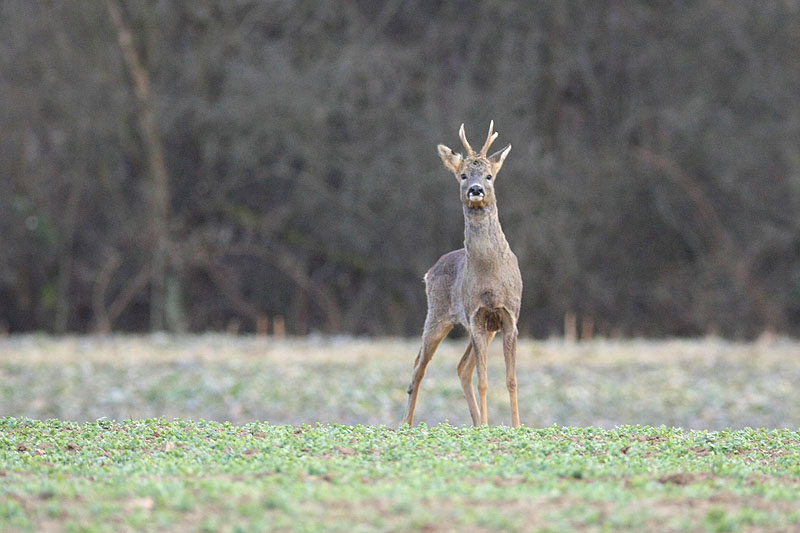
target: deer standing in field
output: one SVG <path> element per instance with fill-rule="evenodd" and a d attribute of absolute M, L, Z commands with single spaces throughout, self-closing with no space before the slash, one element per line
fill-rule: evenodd
<path fill-rule="evenodd" d="M 471 339 L 458 365 L 457 370 L 474 426 L 487 423 L 487 347 L 498 331 L 502 332 L 507 384 L 512 416 L 512 426 L 519 426 L 515 364 L 518 319 L 521 305 L 522 281 L 517 259 L 506 240 L 499 221 L 494 188 L 496 177 L 511 148 L 511 144 L 488 157 L 487 152 L 497 135 L 491 122 L 486 141 L 477 154 L 467 141 L 463 123 L 459 131 L 460 138 L 467 151 L 466 157 L 444 145 L 438 145 L 438 152 L 446 168 L 454 173 L 459 183 L 465 223 L 464 248 L 444 254 L 424 276 L 428 306 L 420 350 L 415 362 L 411 382 L 408 388 L 408 404 L 403 422 L 412 425 L 419 386 L 435 350 L 455 324 L 464 325 Z M 477 365 L 480 408 L 473 389 L 472 375 Z"/>

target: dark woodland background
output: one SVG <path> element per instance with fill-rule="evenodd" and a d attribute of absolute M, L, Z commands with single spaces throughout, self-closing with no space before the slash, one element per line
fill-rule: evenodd
<path fill-rule="evenodd" d="M 233 329 L 254 332 L 259 316 L 284 317 L 288 332 L 418 335 L 425 315 L 422 274 L 442 254 L 463 244 L 463 222 L 455 179 L 440 165 L 436 143 L 459 147 L 458 126 L 465 121 L 468 137 L 479 145 L 492 118 L 500 135 L 497 146 L 514 145 L 498 181 L 500 218 L 523 271 L 525 287 L 520 332 L 534 337 L 561 334 L 565 315 L 572 312 L 602 335 L 718 335 L 748 339 L 766 330 L 800 335 L 800 3 L 796 1 L 372 1 L 56 1 L 0 0 L 0 329 L 63 332 Z"/>

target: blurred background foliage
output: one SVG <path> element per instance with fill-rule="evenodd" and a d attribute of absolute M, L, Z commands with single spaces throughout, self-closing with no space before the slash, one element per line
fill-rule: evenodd
<path fill-rule="evenodd" d="M 440 255 L 463 244 L 463 220 L 456 185 L 435 154 L 436 143 L 459 147 L 457 128 L 465 121 L 469 138 L 481 139 L 491 118 L 500 132 L 498 143 L 514 145 L 498 184 L 501 221 L 521 264 L 525 287 L 520 333 L 537 337 L 561 333 L 566 313 L 574 313 L 602 335 L 721 335 L 746 339 L 767 330 L 800 335 L 800 2 L 794 1 L 432 1 L 52 1 L 2 0 L 0 14 L 0 327 L 12 331 L 40 330 L 56 332 L 235 329 L 254 332 L 259 315 L 284 316 L 288 333 L 418 334 L 426 311 L 421 276 Z"/>

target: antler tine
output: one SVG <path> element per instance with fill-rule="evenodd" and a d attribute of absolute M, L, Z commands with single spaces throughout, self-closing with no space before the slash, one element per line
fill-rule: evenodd
<path fill-rule="evenodd" d="M 486 141 L 481 150 L 480 153 L 481 156 L 486 157 L 489 148 L 494 141 L 498 137 L 498 132 L 493 132 L 493 119 L 490 123 L 489 129 Z"/>
<path fill-rule="evenodd" d="M 464 146 L 467 150 L 468 152 L 468 156 L 472 156 L 474 155 L 474 151 L 468 142 L 466 138 L 464 126 L 463 122 L 459 130 L 459 136 Z"/>

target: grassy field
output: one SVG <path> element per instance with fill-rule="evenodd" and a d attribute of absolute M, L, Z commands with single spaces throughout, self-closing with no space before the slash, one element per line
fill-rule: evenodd
<path fill-rule="evenodd" d="M 739 529 L 776 531 L 800 528 L 800 436 L 797 432 L 753 430 L 713 432 L 694 432 L 652 427 L 511 429 L 506 427 L 458 428 L 447 425 L 396 430 L 372 426 L 275 426 L 260 422 L 244 425 L 160 420 L 72 423 L 5 418 L 0 421 L 0 477 L 0 530 L 73 530 L 102 531 L 170 529 L 225 531 L 288 530 L 304 531 L 413 530 L 436 531 L 693 530 L 730 531 Z"/>
<path fill-rule="evenodd" d="M 525 428 L 467 428 L 468 414 L 454 369 L 464 341 L 447 341 L 432 362 L 420 394 L 417 428 L 399 428 L 416 341 L 307 338 L 279 342 L 209 335 L 192 337 L 94 337 L 57 339 L 27 335 L 0 340 L 0 480 L 0 531 L 218 530 L 553 531 L 785 531 L 800 529 L 800 344 L 785 340 L 756 344 L 735 344 L 713 339 L 694 341 L 598 341 L 584 344 L 524 341 L 519 348 L 520 411 Z M 498 342 L 490 352 L 490 424 L 508 423 L 508 409 Z"/>

